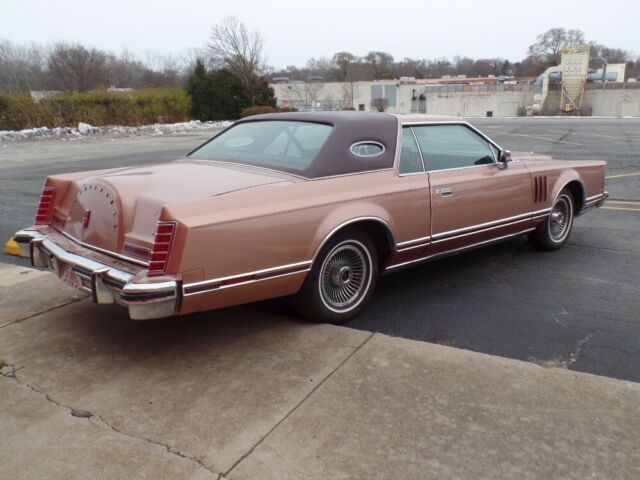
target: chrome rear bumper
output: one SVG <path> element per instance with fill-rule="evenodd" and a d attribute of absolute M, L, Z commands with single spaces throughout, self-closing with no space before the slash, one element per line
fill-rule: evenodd
<path fill-rule="evenodd" d="M 20 248 L 21 256 L 30 258 L 32 265 L 37 268 L 47 269 L 53 272 L 67 284 L 91 295 L 95 303 L 110 304 L 115 303 L 127 307 L 130 318 L 136 320 L 154 319 L 170 316 L 175 313 L 178 301 L 178 281 L 166 281 L 155 283 L 135 283 L 135 275 L 67 251 L 37 230 L 22 230 L 13 235 Z"/>

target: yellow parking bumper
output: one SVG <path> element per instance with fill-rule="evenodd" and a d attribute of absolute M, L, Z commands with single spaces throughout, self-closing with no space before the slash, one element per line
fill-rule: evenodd
<path fill-rule="evenodd" d="M 12 238 L 6 242 L 4 249 L 4 253 L 7 254 L 16 256 L 20 256 L 20 248 L 17 242 Z"/>

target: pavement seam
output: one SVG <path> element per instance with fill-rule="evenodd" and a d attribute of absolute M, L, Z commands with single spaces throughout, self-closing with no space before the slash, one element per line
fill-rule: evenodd
<path fill-rule="evenodd" d="M 156 446 L 164 448 L 166 452 L 184 459 L 196 464 L 213 475 L 215 480 L 222 480 L 223 476 L 209 467 L 200 460 L 185 454 L 167 444 L 136 435 L 120 430 L 109 423 L 100 415 L 94 414 L 90 412 L 88 416 L 79 416 L 75 413 L 77 410 L 50 397 L 49 394 L 18 378 L 17 374 L 23 367 L 16 368 L 15 365 L 7 364 L 2 368 L 11 367 L 11 372 L 0 372 L 0 375 L 14 380 L 20 385 L 45 398 L 48 402 L 53 404 L 60 408 L 67 410 L 69 414 L 77 418 L 84 418 L 90 423 L 99 427 L 101 424 L 115 433 Z M 98 420 L 92 420 L 93 417 Z"/>
<path fill-rule="evenodd" d="M 67 302 L 44 310 L 23 318 L 15 320 L 5 324 L 0 325 L 0 329 L 19 323 L 50 312 L 67 306 L 81 301 L 86 299 L 88 297 L 82 297 L 84 298 L 74 299 Z"/>
<path fill-rule="evenodd" d="M 323 379 L 308 393 L 288 412 L 265 434 L 261 437 L 257 443 L 253 446 L 234 463 L 227 471 L 222 474 L 221 479 L 230 480 L 230 474 L 240 463 L 251 455 L 267 438 L 272 433 L 285 421 L 301 406 L 319 389 L 345 364 L 375 335 L 375 332 L 371 332 L 362 342 Z"/>

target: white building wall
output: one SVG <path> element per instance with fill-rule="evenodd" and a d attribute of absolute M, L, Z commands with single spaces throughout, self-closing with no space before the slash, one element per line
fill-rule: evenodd
<path fill-rule="evenodd" d="M 371 104 L 371 86 L 396 88 L 396 105 L 388 107 L 386 111 L 390 113 L 410 113 L 418 107 L 418 102 L 411 102 L 413 97 L 418 98 L 422 93 L 426 98 L 426 110 L 419 113 L 465 117 L 486 117 L 490 112 L 493 117 L 506 117 L 524 115 L 525 107 L 534 104 L 534 86 L 529 84 L 476 86 L 465 85 L 427 86 L 420 84 L 401 84 L 395 81 L 382 81 L 378 82 L 354 82 L 353 84 L 337 82 L 302 84 L 291 83 L 285 84 L 272 84 L 280 106 L 292 106 L 302 110 L 341 110 L 352 107 L 357 110 L 361 107 L 366 111 L 375 111 Z M 593 116 L 640 116 L 640 88 L 610 89 L 603 90 L 588 88 L 585 92 L 584 105 L 590 108 Z M 557 106 L 548 111 L 543 114 L 557 114 Z M 354 95 L 353 105 L 349 100 L 352 87 Z"/>

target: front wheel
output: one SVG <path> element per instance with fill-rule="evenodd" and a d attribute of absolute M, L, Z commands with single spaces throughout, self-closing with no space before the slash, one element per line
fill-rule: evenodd
<path fill-rule="evenodd" d="M 534 231 L 529 234 L 529 240 L 536 249 L 545 251 L 554 250 L 564 245 L 568 238 L 572 228 L 574 217 L 574 212 L 573 199 L 571 193 L 567 190 L 563 190 L 556 199 L 549 215 L 547 219 L 539 225 Z"/>
<path fill-rule="evenodd" d="M 302 288 L 294 298 L 294 302 L 299 312 L 308 319 L 321 322 L 342 323 L 354 317 L 364 306 L 374 291 L 378 270 L 376 249 L 369 237 L 358 230 L 350 229 L 335 236 L 320 251 Z"/>

